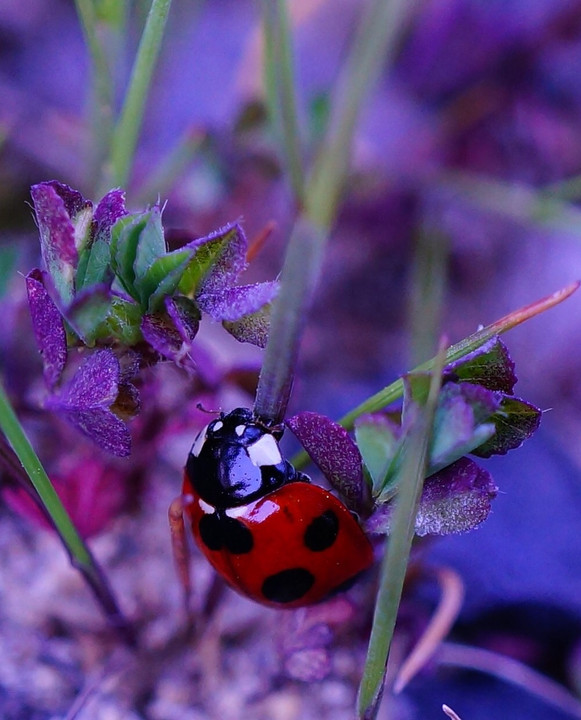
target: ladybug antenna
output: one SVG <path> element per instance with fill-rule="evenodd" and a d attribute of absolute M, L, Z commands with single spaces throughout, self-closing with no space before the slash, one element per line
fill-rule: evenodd
<path fill-rule="evenodd" d="M 200 402 L 199 402 L 197 403 L 196 404 L 196 408 L 202 412 L 203 412 L 207 414 L 217 415 L 221 415 L 223 414 L 221 410 L 211 410 L 207 408 Z"/>

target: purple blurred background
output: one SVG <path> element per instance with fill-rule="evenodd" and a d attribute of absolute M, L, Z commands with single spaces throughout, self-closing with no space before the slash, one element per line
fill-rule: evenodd
<path fill-rule="evenodd" d="M 416 234 L 427 223 L 448 240 L 449 264 L 442 329 L 453 342 L 516 308 L 581 278 L 581 182 L 560 205 L 544 191 L 581 173 L 581 2 L 564 0 L 427 0 L 418 4 L 393 66 L 372 92 L 355 139 L 352 180 L 329 247 L 321 283 L 304 341 L 293 409 L 312 409 L 337 417 L 408 369 L 410 278 Z M 579 388 L 580 298 L 576 296 L 563 305 L 513 331 L 505 339 L 517 364 L 518 394 L 546 410 L 541 431 L 518 452 L 487 464 L 501 489 L 488 522 L 473 534 L 437 540 L 425 550 L 427 562 L 452 566 L 466 582 L 466 600 L 456 638 L 508 652 L 560 680 L 581 681 L 575 662 L 581 621 L 581 393 Z M 249 272 L 250 280 L 269 279 L 278 272 L 293 210 L 272 137 L 261 121 L 248 121 L 261 98 L 258 4 L 242 0 L 174 0 L 128 192 L 128 206 L 168 199 L 163 224 L 201 235 L 240 217 L 251 239 L 272 219 L 277 229 Z M 0 332 L 0 361 L 13 393 L 34 394 L 38 369 L 23 301 L 23 274 L 38 262 L 38 241 L 28 204 L 30 184 L 57 177 L 92 198 L 96 180 L 87 173 L 91 137 L 87 121 L 89 65 L 73 3 L 53 0 L 14 0 L 0 4 L 0 248 L 17 248 L 13 278 L 3 299 L 7 320 Z M 61 603 L 69 577 L 64 560 L 45 582 L 30 556 L 39 552 L 38 531 L 3 510 L 0 629 L 0 714 L 5 718 L 47 718 L 64 713 L 85 681 L 80 667 L 92 665 L 73 642 L 62 650 L 66 676 L 60 701 L 30 688 L 42 680 L 42 639 L 19 651 L 13 627 L 59 637 L 52 625 L 62 615 L 80 631 L 96 612 Z M 303 135 L 313 139 L 361 8 L 357 0 L 292 0 Z M 445 701 L 465 720 L 524 717 L 557 720 L 566 715 L 493 680 L 447 672 L 418 678 L 391 716 L 386 707 L 380 717 L 437 718 Z M 349 717 L 350 694 L 343 704 L 325 698 L 341 691 L 326 683 L 292 693 L 276 717 Z M 198 130 L 206 134 L 207 143 L 170 184 L 143 198 L 148 179 L 181 136 Z M 146 487 L 140 510 L 114 527 L 126 544 L 149 524 L 179 486 L 179 475 L 160 492 Z M 211 700 L 193 710 L 180 696 L 167 705 L 153 700 L 132 708 L 122 717 L 213 718 Z M 257 364 L 260 354 L 209 332 L 206 350 L 223 364 Z M 160 518 L 158 531 L 124 552 L 159 555 L 157 562 L 170 563 Z M 184 444 L 168 431 L 161 453 L 179 473 Z M 118 540 L 100 536 L 97 547 L 114 569 L 121 556 Z M 135 596 L 127 602 L 134 615 L 141 602 L 135 577 L 121 578 L 114 580 Z M 27 586 L 27 572 L 34 574 L 31 618 L 20 607 L 17 599 Z M 127 47 L 119 78 L 125 79 L 135 47 Z M 43 581 L 49 587 L 44 617 L 40 617 Z M 250 715 L 275 718 L 270 704 Z M 19 663 L 33 680 L 17 679 Z M 251 717 L 234 709 L 220 717 Z"/>

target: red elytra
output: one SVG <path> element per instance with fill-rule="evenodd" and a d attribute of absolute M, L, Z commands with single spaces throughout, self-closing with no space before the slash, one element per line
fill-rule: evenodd
<path fill-rule="evenodd" d="M 319 602 L 346 586 L 373 563 L 373 549 L 354 516 L 342 502 L 321 487 L 305 482 L 291 482 L 244 506 L 219 510 L 200 500 L 186 472 L 182 489 L 185 514 L 190 521 L 194 538 L 201 551 L 216 570 L 235 590 L 257 602 L 276 608 L 294 608 Z"/>

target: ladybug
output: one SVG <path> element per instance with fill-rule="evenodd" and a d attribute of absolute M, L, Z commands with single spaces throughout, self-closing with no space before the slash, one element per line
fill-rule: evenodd
<path fill-rule="evenodd" d="M 371 565 L 373 558 L 372 547 L 354 516 L 342 502 L 321 487 L 311 484 L 309 478 L 282 457 L 279 444 L 283 429 L 279 426 L 270 427 L 256 419 L 249 409 L 239 408 L 214 420 L 199 433 L 190 452 L 185 469 L 182 496 L 184 512 L 190 522 L 195 541 L 209 562 L 236 591 L 268 606 L 290 608 L 316 603 L 351 583 L 357 575 Z"/>

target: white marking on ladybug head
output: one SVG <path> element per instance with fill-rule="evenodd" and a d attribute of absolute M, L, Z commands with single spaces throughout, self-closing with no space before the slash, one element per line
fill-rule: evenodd
<path fill-rule="evenodd" d="M 205 514 L 213 514 L 215 511 L 215 507 L 207 503 L 203 500 L 200 498 L 198 502 L 201 509 Z"/>
<path fill-rule="evenodd" d="M 199 433 L 196 438 L 193 445 L 190 453 L 196 457 L 200 455 L 203 446 L 206 440 L 207 434 L 208 426 L 205 426 Z"/>
<path fill-rule="evenodd" d="M 282 463 L 282 458 L 278 444 L 274 437 L 269 434 L 265 434 L 254 443 L 246 448 L 251 461 L 257 467 L 276 465 Z"/>
<path fill-rule="evenodd" d="M 225 513 L 228 517 L 236 519 L 246 514 L 247 512 L 247 506 L 239 506 L 241 507 L 236 507 L 225 509 Z"/>
<path fill-rule="evenodd" d="M 235 426 L 235 432 L 238 437 L 241 437 L 244 433 L 246 429 L 246 425 L 242 424 Z"/>
<path fill-rule="evenodd" d="M 217 420 L 213 425 L 211 428 L 211 432 L 217 432 L 222 429 L 222 428 L 224 424 L 221 420 Z"/>

